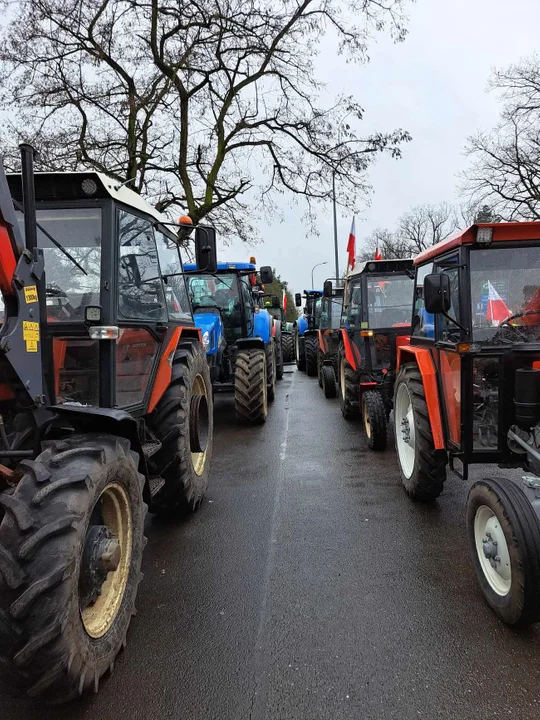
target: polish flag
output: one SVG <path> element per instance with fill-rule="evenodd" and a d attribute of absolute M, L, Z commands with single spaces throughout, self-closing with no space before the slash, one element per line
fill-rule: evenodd
<path fill-rule="evenodd" d="M 287 290 L 283 289 L 283 293 L 282 302 L 283 311 L 286 312 L 287 310 L 287 296 L 286 291 Z"/>
<path fill-rule="evenodd" d="M 491 325 L 496 327 L 504 320 L 512 315 L 510 310 L 502 298 L 493 286 L 489 280 L 488 283 L 488 295 L 486 315 L 487 321 L 491 323 Z"/>
<path fill-rule="evenodd" d="M 356 249 L 355 240 L 355 218 L 353 217 L 352 223 L 347 245 L 348 261 L 347 269 L 354 269 L 355 265 Z"/>
<path fill-rule="evenodd" d="M 383 259 L 382 256 L 382 254 L 380 253 L 378 245 L 377 246 L 374 255 L 374 260 L 378 261 Z"/>

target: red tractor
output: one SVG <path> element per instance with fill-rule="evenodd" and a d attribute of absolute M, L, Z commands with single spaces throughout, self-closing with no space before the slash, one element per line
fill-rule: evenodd
<path fill-rule="evenodd" d="M 0 162 L 0 462 L 0 664 L 8 685 L 49 702 L 61 702 L 97 688 L 126 640 L 140 580 L 146 511 L 170 515 L 199 508 L 207 486 L 212 445 L 212 391 L 205 351 L 193 319 L 178 248 L 178 229 L 137 194 L 98 172 L 33 174 L 34 149 L 22 145 L 22 175 L 6 176 Z M 196 248 L 211 272 L 215 264 L 215 250 L 204 227 L 197 232 Z"/>
<path fill-rule="evenodd" d="M 413 301 L 413 263 L 411 259 L 370 261 L 360 264 L 346 279 L 343 313 L 343 324 L 338 352 L 338 392 L 342 414 L 346 420 L 362 416 L 369 448 L 376 450 L 385 450 L 387 442 L 387 423 L 392 408 L 397 350 L 401 344 L 409 342 L 411 308 Z"/>
<path fill-rule="evenodd" d="M 475 482 L 468 493 L 466 519 L 471 555 L 479 583 L 487 602 L 505 623 L 524 626 L 540 620 L 540 223 L 534 222 L 475 225 L 415 257 L 415 302 L 410 343 L 398 348 L 394 406 L 394 429 L 402 484 L 410 498 L 429 503 L 442 493 L 448 468 L 465 481 L 470 463 L 492 463 L 501 468 L 522 468 L 522 477 L 504 477 L 502 472 Z"/>

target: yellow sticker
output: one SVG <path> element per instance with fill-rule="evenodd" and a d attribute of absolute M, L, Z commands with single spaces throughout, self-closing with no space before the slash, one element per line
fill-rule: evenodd
<path fill-rule="evenodd" d="M 369 323 L 365 321 L 362 321 L 361 324 L 361 329 L 368 329 L 369 327 Z"/>
<path fill-rule="evenodd" d="M 24 289 L 25 298 L 26 304 L 36 303 L 38 301 L 37 288 L 34 284 L 31 286 L 25 286 Z"/>
<path fill-rule="evenodd" d="M 38 341 L 36 340 L 26 340 L 26 352 L 38 353 Z"/>
<path fill-rule="evenodd" d="M 33 341 L 38 342 L 40 338 L 39 326 L 38 322 L 27 321 L 23 321 L 23 339 L 26 341 Z"/>

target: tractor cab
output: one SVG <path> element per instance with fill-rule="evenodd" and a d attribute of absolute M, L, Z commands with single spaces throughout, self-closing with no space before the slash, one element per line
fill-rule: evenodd
<path fill-rule="evenodd" d="M 318 332 L 317 367 L 317 372 L 319 384 L 327 398 L 336 398 L 336 378 L 338 373 L 337 360 L 340 338 L 340 329 L 343 318 L 343 307 L 344 289 L 342 279 L 327 279 L 324 284 L 323 296 L 321 300 L 321 313 Z"/>
<path fill-rule="evenodd" d="M 50 404 L 72 402 L 103 407 L 128 407 L 136 414 L 144 414 L 151 403 L 152 387 L 151 379 L 157 371 L 162 347 L 170 341 L 176 327 L 192 328 L 193 337 L 197 337 L 185 284 L 177 239 L 167 218 L 134 192 L 101 173 L 35 173 L 35 188 L 37 231 L 37 245 L 43 252 L 45 271 L 45 311 L 49 341 L 52 345 L 54 366 L 47 375 Z M 7 175 L 10 192 L 14 201 L 19 230 L 24 242 L 23 191 L 21 175 Z"/>
<path fill-rule="evenodd" d="M 370 261 L 362 263 L 347 276 L 339 352 L 338 385 L 341 410 L 346 419 L 362 415 L 370 448 L 379 449 L 386 447 L 387 433 L 387 422 L 392 406 L 397 349 L 400 345 L 409 341 L 411 309 L 413 304 L 414 273 L 412 259 Z"/>
<path fill-rule="evenodd" d="M 539 520 L 540 464 L 540 222 L 478 224 L 420 253 L 415 259 L 415 300 L 410 343 L 398 348 L 398 373 L 395 384 L 394 419 L 397 453 L 403 487 L 413 499 L 432 501 L 443 491 L 447 466 L 463 479 L 467 479 L 470 463 L 492 463 L 502 468 L 522 468 L 526 474 L 521 477 L 487 477 L 472 484 L 467 503 L 467 529 L 473 562 L 485 599 L 506 623 L 524 625 L 540 620 L 540 524 Z"/>

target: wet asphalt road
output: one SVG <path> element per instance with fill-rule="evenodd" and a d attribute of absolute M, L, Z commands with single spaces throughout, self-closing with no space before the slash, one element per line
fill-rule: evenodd
<path fill-rule="evenodd" d="M 412 505 L 401 490 L 393 449 L 377 456 L 367 449 L 359 424 L 343 421 L 337 401 L 325 400 L 316 381 L 288 368 L 265 427 L 244 429 L 235 423 L 231 398 L 220 397 L 216 404 L 216 431 L 211 489 L 200 513 L 180 525 L 166 526 L 150 521 L 144 562 L 145 578 L 138 599 L 139 612 L 130 629 L 127 651 L 118 658 L 114 675 L 103 683 L 99 695 L 67 707 L 44 710 L 22 700 L 0 697 L 1 720 L 97 719 L 260 720 L 432 719 L 540 718 L 540 628 L 519 635 L 503 626 L 482 602 L 469 560 L 464 521 L 466 485 L 451 475 L 444 494 L 432 508 Z M 473 476 L 487 474 L 478 468 Z"/>

